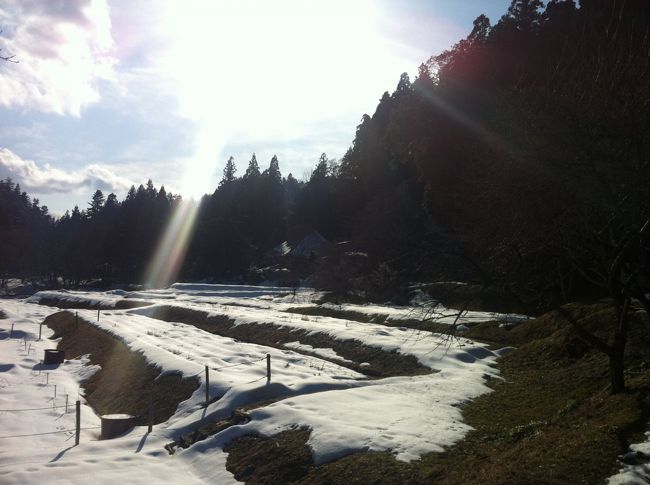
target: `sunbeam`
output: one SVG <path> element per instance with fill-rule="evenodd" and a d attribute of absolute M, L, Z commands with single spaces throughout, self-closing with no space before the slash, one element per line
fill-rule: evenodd
<path fill-rule="evenodd" d="M 184 260 L 193 232 L 198 210 L 198 204 L 193 201 L 184 201 L 176 207 L 157 249 L 145 272 L 145 284 L 150 287 L 163 287 L 175 281 Z"/>

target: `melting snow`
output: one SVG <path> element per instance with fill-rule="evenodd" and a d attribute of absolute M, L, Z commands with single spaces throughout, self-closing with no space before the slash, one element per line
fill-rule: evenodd
<path fill-rule="evenodd" d="M 199 378 L 200 386 L 191 398 L 180 404 L 175 415 L 148 435 L 140 426 L 121 439 L 97 441 L 98 430 L 85 430 L 79 446 L 73 448 L 66 433 L 38 437 L 2 438 L 4 452 L 0 454 L 0 473 L 3 483 L 48 482 L 76 482 L 93 473 L 93 482 L 108 483 L 127 476 L 130 483 L 166 481 L 230 483 L 234 479 L 225 469 L 223 446 L 236 437 L 252 433 L 270 435 L 298 426 L 311 429 L 309 444 L 317 464 L 357 451 L 392 451 L 399 460 L 409 461 L 452 445 L 468 432 L 458 405 L 490 390 L 485 383 L 487 376 L 496 376 L 496 353 L 475 342 L 412 329 L 324 317 L 303 316 L 284 312 L 289 306 L 312 306 L 319 295 L 309 290 L 253 286 L 177 284 L 165 290 L 94 292 L 41 292 L 28 300 L 36 304 L 42 297 L 55 297 L 70 303 L 86 301 L 99 302 L 113 307 L 119 300 L 132 298 L 149 301 L 152 306 L 122 311 L 102 311 L 98 322 L 95 310 L 78 310 L 79 317 L 119 338 L 165 372 L 177 372 Z M 375 348 L 410 355 L 433 372 L 426 375 L 370 380 L 362 375 L 324 359 L 345 361 L 330 348 L 316 348 L 293 341 L 284 350 L 246 343 L 205 332 L 193 326 L 150 318 L 157 305 L 174 305 L 230 317 L 237 324 L 270 323 L 284 328 L 324 333 L 338 340 L 354 340 Z M 33 341 L 38 322 L 56 310 L 16 300 L 0 300 L 0 306 L 10 318 L 0 321 L 0 386 L 4 387 L 0 400 L 1 407 L 38 407 L 61 403 L 61 398 L 51 401 L 54 382 L 76 398 L 80 382 L 92 371 L 82 361 L 69 361 L 51 371 L 49 386 L 43 384 L 35 369 L 44 348 L 53 344 Z M 205 422 L 226 417 L 238 406 L 268 400 L 279 401 L 253 411 L 250 423 L 231 427 L 170 457 L 163 448 L 165 443 Z M 72 417 L 55 410 L 25 414 L 0 413 L 2 435 L 32 434 L 42 430 L 69 429 Z M 414 318 L 414 307 L 343 305 L 339 309 L 386 315 L 395 320 Z M 496 314 L 469 312 L 460 316 L 449 310 L 440 321 L 464 323 L 502 318 Z M 210 395 L 223 397 L 206 408 L 201 406 L 205 393 L 204 366 L 210 367 Z M 23 340 L 9 338 L 7 331 L 13 322 L 17 331 L 24 332 L 34 352 L 25 353 Z M 86 405 L 82 413 L 84 427 L 94 428 L 100 421 Z M 266 383 L 266 355 L 271 354 L 272 380 Z M 300 350 L 323 357 L 305 356 Z M 43 327 L 44 338 L 52 332 Z"/>

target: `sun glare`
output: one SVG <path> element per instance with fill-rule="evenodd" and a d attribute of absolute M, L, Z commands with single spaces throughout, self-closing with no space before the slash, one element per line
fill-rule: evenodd
<path fill-rule="evenodd" d="M 350 87 L 353 82 L 363 83 L 358 74 L 361 70 L 371 77 L 380 69 L 394 69 L 393 65 L 386 65 L 383 41 L 376 28 L 376 8 L 371 0 L 317 2 L 301 0 L 283 0 L 274 2 L 247 0 L 229 1 L 193 0 L 183 2 L 167 2 L 161 17 L 160 28 L 170 43 L 157 60 L 162 70 L 173 82 L 181 114 L 195 122 L 196 132 L 193 154 L 185 160 L 180 190 L 184 197 L 200 197 L 214 188 L 228 154 L 223 149 L 234 140 L 261 136 L 269 140 L 293 132 L 300 133 L 309 123 L 339 115 L 330 113 L 332 106 L 348 105 L 354 119 L 359 118 L 358 108 L 353 102 L 358 95 Z M 176 210 L 147 273 L 147 283 L 157 287 L 170 283 L 176 275 L 190 239 L 196 214 L 196 206 L 185 205 Z M 364 70 L 360 65 L 373 66 Z"/>
<path fill-rule="evenodd" d="M 144 280 L 146 286 L 156 288 L 163 287 L 175 281 L 184 260 L 193 231 L 198 211 L 197 205 L 191 201 L 183 201 L 174 211 L 162 238 L 147 269 Z"/>
<path fill-rule="evenodd" d="M 379 64 L 381 52 L 375 26 L 375 8 L 370 0 L 318 2 L 291 0 L 273 2 L 246 0 L 229 1 L 196 0 L 187 2 L 170 2 L 162 18 L 162 28 L 169 37 L 171 43 L 159 62 L 174 81 L 181 114 L 195 121 L 199 127 L 193 156 L 188 159 L 183 194 L 202 195 L 206 182 L 214 181 L 229 154 L 222 153 L 224 145 L 236 138 L 245 138 L 247 134 L 265 133 L 269 139 L 294 130 L 298 133 L 304 125 L 319 119 L 327 119 L 333 105 L 346 104 L 346 96 L 352 96 L 350 74 L 358 70 L 361 63 Z"/>

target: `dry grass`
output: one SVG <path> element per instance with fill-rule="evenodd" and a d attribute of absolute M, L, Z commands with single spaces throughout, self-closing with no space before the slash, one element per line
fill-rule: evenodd
<path fill-rule="evenodd" d="M 173 415 L 179 403 L 189 398 L 199 386 L 197 379 L 182 379 L 180 375 L 166 375 L 159 378 L 160 370 L 154 366 L 147 363 L 142 354 L 130 350 L 124 343 L 107 333 L 82 320 L 78 321 L 72 313 L 65 311 L 48 316 L 43 322 L 55 331 L 54 338 L 62 338 L 58 345 L 58 349 L 64 350 L 68 359 L 77 358 L 82 355 L 89 354 L 91 363 L 100 365 L 101 369 L 83 384 L 86 399 L 98 414 L 126 413 L 138 416 L 138 424 L 146 424 L 148 420 L 149 406 L 153 404 L 155 423 L 163 422 Z"/>
<path fill-rule="evenodd" d="M 299 480 L 305 476 L 313 466 L 311 454 L 306 442 L 309 436 L 309 432 L 304 430 L 294 430 L 281 433 L 269 439 L 265 439 L 252 436 L 243 437 L 235 441 L 225 448 L 228 455 L 228 470 L 234 475 L 236 480 L 254 484 L 271 484 L 290 483 Z"/>

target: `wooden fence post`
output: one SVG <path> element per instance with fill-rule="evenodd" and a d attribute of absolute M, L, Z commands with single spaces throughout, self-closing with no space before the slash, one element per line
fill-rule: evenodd
<path fill-rule="evenodd" d="M 100 310 L 98 307 L 97 314 L 97 320 L 99 323 L 100 317 Z"/>
<path fill-rule="evenodd" d="M 41 339 L 42 331 L 42 327 L 43 323 L 41 322 L 39 326 L 39 334 L 38 341 L 42 340 Z"/>
<path fill-rule="evenodd" d="M 267 384 L 270 383 L 271 379 L 271 355 L 269 354 L 267 354 Z"/>
<path fill-rule="evenodd" d="M 76 429 L 75 446 L 79 445 L 80 433 L 80 402 L 78 399 L 76 402 Z"/>
<path fill-rule="evenodd" d="M 150 395 L 149 404 L 148 433 L 152 433 L 153 421 L 154 414 L 153 403 L 153 395 Z"/>
<path fill-rule="evenodd" d="M 205 403 L 206 407 L 208 406 L 210 398 L 209 391 L 209 383 L 210 385 L 209 376 L 209 368 L 206 364 L 205 369 Z"/>

